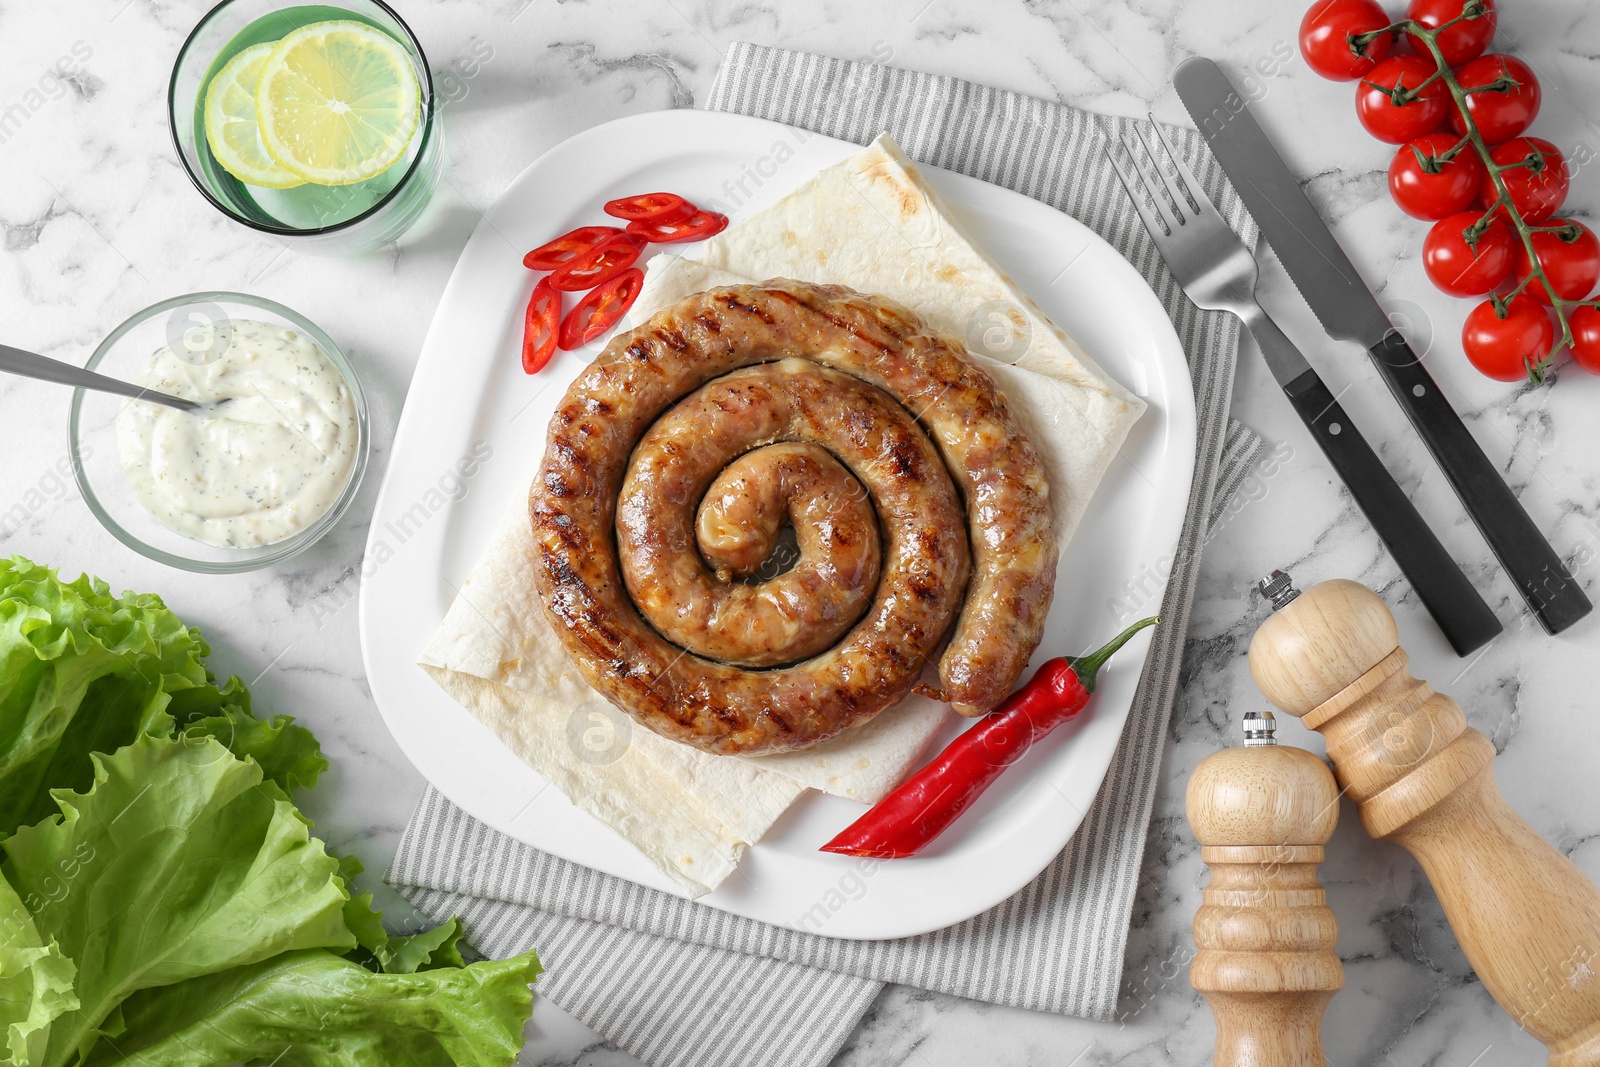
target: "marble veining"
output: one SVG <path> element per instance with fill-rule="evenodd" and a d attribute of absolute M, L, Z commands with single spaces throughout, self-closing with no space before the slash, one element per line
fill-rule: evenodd
<path fill-rule="evenodd" d="M 1265 0 L 894 0 L 872 5 L 830 0 L 397 0 L 425 46 L 444 99 L 446 177 L 427 216 L 399 246 L 347 262 L 306 257 L 225 221 L 197 196 L 173 158 L 164 112 L 167 70 L 206 0 L 0 1 L 0 287 L 6 342 L 80 362 L 109 327 L 150 302 L 187 290 L 237 287 L 290 304 L 332 332 L 363 370 L 376 430 L 372 473 L 349 519 L 314 551 L 273 572 L 222 578 L 185 575 L 135 557 L 98 528 L 64 475 L 68 393 L 35 383 L 0 379 L 0 550 L 102 575 L 117 587 L 156 590 L 213 641 L 215 668 L 251 680 L 261 708 L 301 715 L 319 734 L 335 766 L 309 807 L 322 833 L 381 872 L 423 784 L 382 727 L 362 673 L 354 595 L 370 509 L 422 337 L 462 244 L 494 197 L 534 158 L 569 135 L 621 115 L 703 101 L 727 43 L 744 39 L 962 76 L 1096 110 L 1183 120 L 1169 72 L 1190 55 L 1214 56 L 1233 74 L 1356 262 L 1406 329 L 1456 406 L 1596 599 L 1600 599 L 1600 382 L 1564 367 L 1551 388 L 1509 387 L 1483 379 L 1463 363 L 1455 337 L 1469 305 L 1433 292 L 1417 257 L 1424 228 L 1389 204 L 1383 179 L 1390 152 L 1359 131 L 1347 87 L 1316 79 L 1292 51 L 1302 4 Z M 1262 299 L 1313 362 L 1504 621 L 1507 632 L 1471 661 L 1454 658 L 1252 351 L 1242 355 L 1233 411 L 1281 449 L 1207 547 L 1132 926 L 1119 1020 L 1108 1025 L 1001 1008 L 905 988 L 888 988 L 841 1053 L 840 1065 L 1198 1065 L 1210 1062 L 1212 1018 L 1188 985 L 1189 926 L 1205 875 L 1182 815 L 1182 784 L 1197 762 L 1233 737 L 1238 715 L 1259 703 L 1243 657 L 1262 608 L 1249 591 L 1259 573 L 1284 565 L 1305 581 L 1342 574 L 1378 587 L 1395 608 L 1417 674 L 1455 696 L 1499 749 L 1498 778 L 1509 801 L 1592 876 L 1600 876 L 1600 797 L 1592 783 L 1600 742 L 1592 682 L 1600 625 L 1593 618 L 1557 640 L 1540 632 L 1370 367 L 1351 346 L 1328 341 L 1269 253 L 1264 256 Z M 1367 841 L 1347 805 L 1321 874 L 1340 922 L 1347 986 L 1330 1007 L 1325 1032 L 1331 1063 L 1496 1067 L 1542 1062 L 1542 1049 L 1496 1008 L 1468 968 L 1417 865 L 1397 847 Z M 1536 130 L 1580 161 L 1569 205 L 1591 219 L 1600 200 L 1600 8 L 1567 0 L 1502 0 L 1502 48 L 1516 47 L 1545 79 L 1545 111 Z M 635 1062 L 548 1003 L 538 1004 L 523 1063 L 607 1067 Z M 1320 752 L 1320 738 L 1288 723 L 1279 738 Z M 49 74 L 58 56 L 89 54 L 66 80 Z M 365 883 L 399 909 L 372 873 Z"/>

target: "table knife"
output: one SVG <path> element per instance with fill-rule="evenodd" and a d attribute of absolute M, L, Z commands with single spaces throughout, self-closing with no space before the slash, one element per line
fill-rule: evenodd
<path fill-rule="evenodd" d="M 1251 114 L 1248 103 L 1212 59 L 1196 57 L 1179 66 L 1174 79 L 1177 93 L 1267 240 L 1331 337 L 1360 342 L 1506 571 L 1546 631 L 1553 634 L 1565 630 L 1592 611 L 1590 601 L 1446 399 L 1440 389 L 1388 317 Z"/>

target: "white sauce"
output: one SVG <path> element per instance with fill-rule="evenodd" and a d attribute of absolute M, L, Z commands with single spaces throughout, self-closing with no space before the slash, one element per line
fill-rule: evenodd
<path fill-rule="evenodd" d="M 359 429 L 355 401 L 342 374 L 315 342 L 295 329 L 249 320 L 233 320 L 230 346 L 208 363 L 177 355 L 170 346 L 158 351 L 135 382 L 179 397 L 223 406 L 196 414 L 148 403 L 130 402 L 118 416 L 117 433 L 121 466 L 139 500 L 163 526 L 195 540 L 218 547 L 255 547 L 284 540 L 315 522 L 338 498 L 348 482 L 357 456 Z"/>

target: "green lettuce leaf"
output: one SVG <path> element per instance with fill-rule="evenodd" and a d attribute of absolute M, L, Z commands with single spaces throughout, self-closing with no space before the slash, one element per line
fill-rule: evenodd
<path fill-rule="evenodd" d="M 256 718 L 246 686 L 235 677 L 220 686 L 205 664 L 210 648 L 154 595 L 111 595 L 106 584 L 85 577 L 62 583 L 52 570 L 15 558 L 0 561 L 0 1067 L 65 1067 L 83 1062 L 156 1064 L 403 1065 L 482 1067 L 514 1060 L 531 1004 L 529 984 L 540 969 L 532 954 L 511 961 L 464 964 L 457 920 L 408 936 L 388 933 L 370 895 L 348 892 L 361 864 L 328 853 L 290 797 L 313 786 L 328 766 L 313 735 L 286 716 Z"/>
<path fill-rule="evenodd" d="M 384 973 L 407 974 L 435 968 L 466 966 L 460 951 L 462 930 L 458 919 L 453 918 L 428 930 L 413 935 L 392 935 L 384 927 L 382 911 L 373 907 L 373 895 L 369 892 L 351 896 L 344 909 L 344 918 L 358 945 L 347 957 L 375 971 Z M 348 891 L 364 867 L 355 856 L 341 857 L 340 876 Z"/>
<path fill-rule="evenodd" d="M 372 906 L 372 893 L 365 893 L 352 897 L 345 909 L 345 920 L 359 946 L 348 957 L 382 973 L 407 974 L 439 968 L 465 966 L 459 946 L 462 934 L 459 921 L 453 918 L 428 930 L 412 935 L 390 935 L 384 928 L 381 911 Z"/>
<path fill-rule="evenodd" d="M 49 1038 L 52 1020 L 80 1005 L 73 990 L 76 968 L 53 941 L 46 944 L 39 934 L 32 917 L 11 885 L 0 877 L 0 1032 L 3 1036 L 5 1058 L 0 1061 L 6 1067 L 28 1067 L 41 1061 Z"/>
<path fill-rule="evenodd" d="M 43 937 L 53 938 L 78 967 L 74 989 L 81 1010 L 53 1025 L 43 1067 L 69 1063 L 94 1043 L 100 1025 L 125 998 L 136 991 L 210 975 L 301 948 L 353 949 L 355 942 L 341 916 L 348 897 L 338 876 L 338 863 L 309 832 L 309 824 L 256 764 L 238 760 L 214 739 L 143 737 L 110 756 L 93 756 L 95 785 L 85 794 L 54 791 L 62 814 L 21 830 L 0 845 L 7 855 L 5 870 Z"/>
<path fill-rule="evenodd" d="M 541 970 L 534 954 L 412 974 L 376 974 L 354 962 L 325 951 L 293 952 L 223 974 L 135 994 L 122 1006 L 119 1035 L 103 1040 L 88 1062 L 91 1067 L 208 1067 L 230 1063 L 284 1067 L 505 1067 L 516 1059 L 531 1006 L 530 984 Z"/>
<path fill-rule="evenodd" d="M 17 558 L 0 561 L 0 835 L 51 814 L 50 788 L 86 789 L 92 776 L 88 753 L 113 750 L 142 733 L 165 734 L 173 724 L 165 709 L 170 691 L 207 685 L 207 677 L 200 660 L 204 644 L 153 596 L 112 597 L 106 585 L 83 578 L 71 583 L 60 582 L 51 571 Z"/>
<path fill-rule="evenodd" d="M 463 933 L 459 919 L 453 917 L 429 930 L 406 936 L 391 936 L 389 940 L 390 957 L 383 969 L 389 973 L 410 973 L 441 968 L 459 968 L 467 965 L 459 949 Z"/>
<path fill-rule="evenodd" d="M 93 779 L 90 753 L 115 751 L 142 735 L 169 736 L 176 727 L 200 737 L 213 736 L 242 758 L 254 758 L 285 792 L 312 785 L 327 765 L 313 736 L 284 716 L 263 722 L 251 715 L 248 690 L 235 678 L 219 689 L 203 663 L 210 650 L 197 630 L 186 627 L 155 595 L 111 595 L 105 583 L 82 577 L 71 583 L 60 581 L 53 571 L 18 557 L 0 561 L 0 837 L 54 813 L 50 789 L 86 790 Z"/>
<path fill-rule="evenodd" d="M 243 682 L 233 676 L 222 687 L 210 686 L 174 693 L 169 710 L 178 727 L 190 738 L 214 737 L 240 759 L 254 759 L 266 776 L 291 796 L 299 790 L 312 788 L 329 765 L 312 733 L 287 715 L 258 720 L 251 711 L 251 697 Z"/>

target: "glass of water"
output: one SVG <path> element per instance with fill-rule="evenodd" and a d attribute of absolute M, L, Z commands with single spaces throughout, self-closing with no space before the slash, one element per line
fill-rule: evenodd
<path fill-rule="evenodd" d="M 182 47 L 171 75 L 168 100 L 170 128 L 178 155 L 195 188 L 221 212 L 245 226 L 274 235 L 292 247 L 310 252 L 335 255 L 361 254 L 395 241 L 419 217 L 438 180 L 442 162 L 433 81 L 421 45 L 401 18 L 383 0 L 342 0 L 338 3 L 284 6 L 282 0 L 223 0 L 200 21 Z M 354 21 L 371 27 L 396 41 L 409 59 L 420 90 L 420 117 L 401 157 L 377 175 L 351 184 L 318 184 L 310 181 L 284 188 L 252 184 L 235 176 L 216 159 L 206 133 L 205 112 L 206 93 L 214 78 L 240 53 L 259 44 L 274 42 L 303 27 L 329 21 Z"/>

